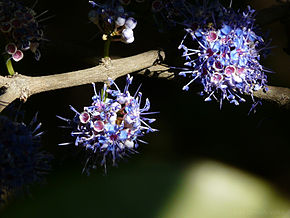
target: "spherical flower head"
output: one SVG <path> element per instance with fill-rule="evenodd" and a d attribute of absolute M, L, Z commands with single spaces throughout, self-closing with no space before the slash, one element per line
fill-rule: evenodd
<path fill-rule="evenodd" d="M 253 92 L 262 89 L 266 90 L 267 77 L 265 74 L 266 70 L 259 62 L 262 54 L 269 49 L 265 43 L 263 38 L 259 35 L 258 30 L 254 22 L 254 10 L 249 7 L 243 12 L 236 12 L 231 9 L 226 9 L 220 6 L 217 13 L 202 13 L 206 22 L 192 28 L 191 26 L 194 22 L 192 18 L 190 23 L 186 23 L 186 34 L 179 47 L 183 51 L 183 55 L 186 59 L 185 65 L 189 68 L 187 68 L 179 74 L 185 76 L 189 74 L 192 78 L 190 82 L 182 88 L 187 91 L 191 83 L 196 80 L 203 84 L 204 89 L 202 94 L 206 96 L 205 101 L 209 101 L 215 99 L 219 101 L 221 106 L 224 99 L 236 105 L 246 100 L 238 95 L 245 94 L 251 95 L 255 105 L 256 103 L 253 97 Z M 187 47 L 188 41 L 193 41 L 198 47 L 192 48 Z"/>
<path fill-rule="evenodd" d="M 5 50 L 7 54 L 11 55 L 11 58 L 15 61 L 20 61 L 23 57 L 23 51 L 30 50 L 35 54 L 35 58 L 39 61 L 40 53 L 38 47 L 43 38 L 43 33 L 42 29 L 38 23 L 36 19 L 36 13 L 30 8 L 24 6 L 20 3 L 16 1 L 10 0 L 2 0 L 0 3 L 0 32 L 3 36 L 5 46 Z"/>
<path fill-rule="evenodd" d="M 147 99 L 143 108 L 141 106 L 141 93 L 138 88 L 136 93 L 132 96 L 128 90 L 133 78 L 128 75 L 127 78 L 127 83 L 123 91 L 120 90 L 113 80 L 110 80 L 110 88 L 108 88 L 106 84 L 100 93 L 95 92 L 92 105 L 84 108 L 83 112 L 78 112 L 73 108 L 71 109 L 77 113 L 73 120 L 69 120 L 59 117 L 74 125 L 74 129 L 71 134 L 75 139 L 75 145 L 85 149 L 89 154 L 88 160 L 92 160 L 94 162 L 86 166 L 91 168 L 97 164 L 93 160 L 101 159 L 101 165 L 105 166 L 108 159 L 112 160 L 114 166 L 118 160 L 124 157 L 137 152 L 138 142 L 144 142 L 138 139 L 146 133 L 156 131 L 156 129 L 151 128 L 149 124 L 155 121 L 155 119 L 145 118 L 144 115 L 153 114 L 153 112 L 148 112 L 150 105 L 149 99 Z"/>
<path fill-rule="evenodd" d="M 36 119 L 36 117 L 29 127 L 22 123 L 14 122 L 4 116 L 0 116 L 0 193 L 15 192 L 21 191 L 24 188 L 26 188 L 36 182 L 41 182 L 44 174 L 50 170 L 50 163 L 52 156 L 41 150 L 40 138 L 41 132 L 39 133 L 40 124 L 37 125 L 35 129 L 31 128 Z M 0 201 L 1 199 L 1 194 L 0 195 Z"/>
<path fill-rule="evenodd" d="M 121 4 L 125 5 L 131 3 L 128 1 L 108 1 L 104 4 L 98 4 L 92 1 L 89 1 L 90 5 L 91 3 L 95 9 L 91 10 L 88 15 L 89 19 L 95 24 L 96 24 L 99 29 L 103 34 L 103 40 L 120 41 L 128 44 L 134 41 L 133 33 L 133 29 L 137 26 L 137 22 L 134 18 L 129 16 L 131 12 L 125 12 L 124 8 Z M 130 32 L 130 37 L 127 36 Z"/>

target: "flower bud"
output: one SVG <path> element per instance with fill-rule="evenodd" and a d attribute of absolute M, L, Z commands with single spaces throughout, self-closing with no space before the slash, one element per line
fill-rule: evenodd
<path fill-rule="evenodd" d="M 137 22 L 133 17 L 129 17 L 126 21 L 125 23 L 125 27 L 130 29 L 134 29 L 136 27 L 137 23 Z"/>

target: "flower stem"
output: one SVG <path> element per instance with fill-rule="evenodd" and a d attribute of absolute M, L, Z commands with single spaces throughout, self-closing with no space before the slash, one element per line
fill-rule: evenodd
<path fill-rule="evenodd" d="M 15 73 L 15 71 L 14 71 L 12 63 L 11 58 L 8 58 L 6 61 L 6 66 L 8 71 L 11 76 L 13 76 Z"/>
<path fill-rule="evenodd" d="M 15 74 L 10 56 L 7 54 L 2 54 L 4 55 L 0 56 L 0 62 L 1 66 L 0 69 L 2 75 L 6 75 L 8 72 L 11 76 Z"/>
<path fill-rule="evenodd" d="M 104 96 L 104 89 L 101 89 L 101 97 L 103 97 L 103 96 L 105 97 L 101 100 L 104 102 L 105 102 L 108 96 L 108 94 L 109 93 L 105 92 L 105 96 Z"/>
<path fill-rule="evenodd" d="M 0 53 L 4 54 L 2 55 L 1 64 L 5 65 L 6 67 L 5 73 L 7 73 L 8 70 L 8 72 L 12 77 L 15 73 L 15 71 L 14 71 L 11 59 L 11 56 L 8 54 L 6 52 L 4 48 L 5 48 L 5 43 L 6 45 L 7 40 L 0 35 Z M 2 65 L 1 67 L 2 70 L 4 68 L 4 65 L 3 68 L 2 67 Z"/>
<path fill-rule="evenodd" d="M 105 42 L 104 45 L 104 58 L 109 57 L 109 53 L 111 40 L 109 37 Z"/>

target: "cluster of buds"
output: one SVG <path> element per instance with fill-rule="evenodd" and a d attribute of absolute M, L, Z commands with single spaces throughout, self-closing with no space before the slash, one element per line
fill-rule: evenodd
<path fill-rule="evenodd" d="M 200 93 L 206 96 L 205 101 L 209 101 L 214 98 L 219 101 L 221 107 L 223 100 L 227 100 L 236 105 L 246 100 L 238 95 L 241 94 L 247 94 L 252 96 L 253 102 L 253 107 L 257 104 L 253 97 L 253 92 L 263 88 L 266 91 L 267 76 L 265 74 L 268 70 L 263 67 L 259 62 L 261 55 L 266 53 L 269 49 L 268 45 L 264 41 L 262 37 L 257 34 L 258 30 L 254 23 L 254 10 L 249 7 L 243 12 L 236 12 L 230 8 L 228 10 L 220 5 L 218 13 L 199 13 L 204 15 L 202 23 L 195 22 L 193 17 L 184 23 L 186 32 L 187 32 L 179 47 L 183 51 L 183 55 L 186 59 L 185 66 L 188 66 L 179 74 L 185 77 L 188 73 L 192 78 L 191 81 L 182 88 L 187 91 L 191 83 L 196 80 L 202 83 L 204 90 Z M 193 41 L 197 48 L 189 48 L 187 44 L 192 44 Z"/>
<path fill-rule="evenodd" d="M 103 34 L 102 39 L 104 40 L 121 41 L 128 44 L 134 42 L 134 36 L 133 29 L 137 26 L 137 22 L 134 18 L 129 16 L 129 13 L 125 12 L 124 8 L 120 2 L 108 2 L 105 4 L 98 4 L 92 1 L 88 1 L 93 7 L 97 8 L 90 11 L 88 15 L 90 21 L 97 25 L 97 26 Z"/>
<path fill-rule="evenodd" d="M 0 0 L 0 30 L 4 39 L 5 45 L 5 49 L 6 53 L 10 55 L 14 61 L 20 61 L 23 57 L 23 51 L 27 50 L 31 50 L 35 55 L 36 60 L 39 60 L 40 54 L 38 47 L 40 42 L 43 38 L 43 32 L 37 21 L 35 12 L 31 9 L 23 6 L 18 2 L 11 0 Z"/>
<path fill-rule="evenodd" d="M 9 193 L 19 191 L 28 186 L 36 182 L 40 182 L 43 178 L 43 175 L 47 173 L 50 169 L 50 162 L 53 156 L 41 150 L 40 137 L 42 133 L 38 131 L 42 124 L 38 124 L 33 130 L 31 127 L 35 125 L 36 119 L 36 115 L 32 122 L 28 126 L 22 123 L 14 122 L 4 116 L 0 116 L 0 201 L 1 199 L 1 194 Z"/>
<path fill-rule="evenodd" d="M 74 129 L 71 134 L 75 138 L 75 145 L 86 149 L 89 153 L 89 159 L 94 160 L 101 156 L 101 165 L 106 166 L 106 161 L 108 157 L 112 160 L 113 165 L 115 165 L 116 160 L 137 152 L 138 142 L 145 142 L 138 138 L 142 136 L 146 133 L 156 131 L 156 129 L 151 128 L 149 124 L 155 121 L 155 119 L 142 117 L 145 115 L 152 114 L 155 112 L 147 112 L 150 108 L 150 103 L 147 98 L 143 108 L 141 108 L 141 93 L 138 89 L 132 97 L 128 90 L 133 78 L 128 75 L 127 78 L 127 83 L 123 92 L 118 87 L 113 80 L 110 80 L 110 87 L 114 85 L 116 89 L 111 89 L 105 84 L 102 92 L 98 94 L 94 85 L 95 94 L 92 98 L 93 102 L 92 105 L 84 108 L 83 112 L 80 113 L 71 107 L 71 109 L 77 114 L 73 120 L 69 120 L 58 116 L 59 118 L 68 122 Z M 63 143 L 59 145 L 66 145 L 70 143 Z M 94 162 L 91 166 L 95 166 Z"/>

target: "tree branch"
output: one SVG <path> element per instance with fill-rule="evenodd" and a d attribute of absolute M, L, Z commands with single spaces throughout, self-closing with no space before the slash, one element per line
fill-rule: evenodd
<path fill-rule="evenodd" d="M 284 107 L 288 109 L 290 108 L 290 89 L 288 88 L 272 86 L 268 86 L 268 91 L 266 92 L 261 91 L 263 90 L 259 90 L 253 93 L 254 96 L 258 98 L 273 102 L 277 103 L 279 106 Z"/>
<path fill-rule="evenodd" d="M 129 57 L 115 60 L 103 59 L 103 63 L 97 66 L 91 68 L 65 73 L 45 76 L 33 77 L 18 74 L 12 77 L 6 77 L 0 76 L 0 87 L 5 87 L 8 89 L 0 97 L 0 111 L 2 111 L 6 106 L 17 98 L 26 101 L 29 96 L 42 92 L 65 88 L 88 84 L 94 82 L 103 82 L 107 81 L 108 77 L 115 79 L 124 75 L 142 70 L 148 68 L 153 65 L 159 60 L 165 58 L 164 52 L 161 51 L 153 50 L 144 53 Z"/>
<path fill-rule="evenodd" d="M 253 93 L 253 96 L 258 98 L 278 104 L 280 107 L 284 107 L 288 109 L 290 108 L 290 89 L 288 88 L 272 86 L 267 86 L 269 91 L 265 92 L 261 89 Z M 142 74 L 151 77 L 160 78 L 171 79 L 175 78 L 175 74 L 172 72 L 167 71 L 171 68 L 161 65 L 156 65 L 144 70 L 140 71 L 139 74 Z"/>
<path fill-rule="evenodd" d="M 0 112 L 10 103 L 16 99 L 19 98 L 25 101 L 30 96 L 42 92 L 65 88 L 88 84 L 94 82 L 103 82 L 107 81 L 108 77 L 115 79 L 129 73 L 137 72 L 142 75 L 151 77 L 169 79 L 175 78 L 176 74 L 170 71 L 170 67 L 161 64 L 153 65 L 156 63 L 163 60 L 165 56 L 164 52 L 153 50 L 137 55 L 110 61 L 107 59 L 103 60 L 103 63 L 95 67 L 66 73 L 45 76 L 33 77 L 18 74 L 13 77 L 4 77 L 0 76 L 0 87 L 6 87 L 7 89 L 4 94 L 0 95 Z M 283 107 L 290 108 L 290 89 L 281 87 L 269 86 L 269 90 L 266 93 L 260 90 L 253 93 L 255 97 L 274 102 Z"/>
<path fill-rule="evenodd" d="M 6 86 L 8 82 L 9 79 L 6 77 L 0 76 L 0 87 Z"/>

